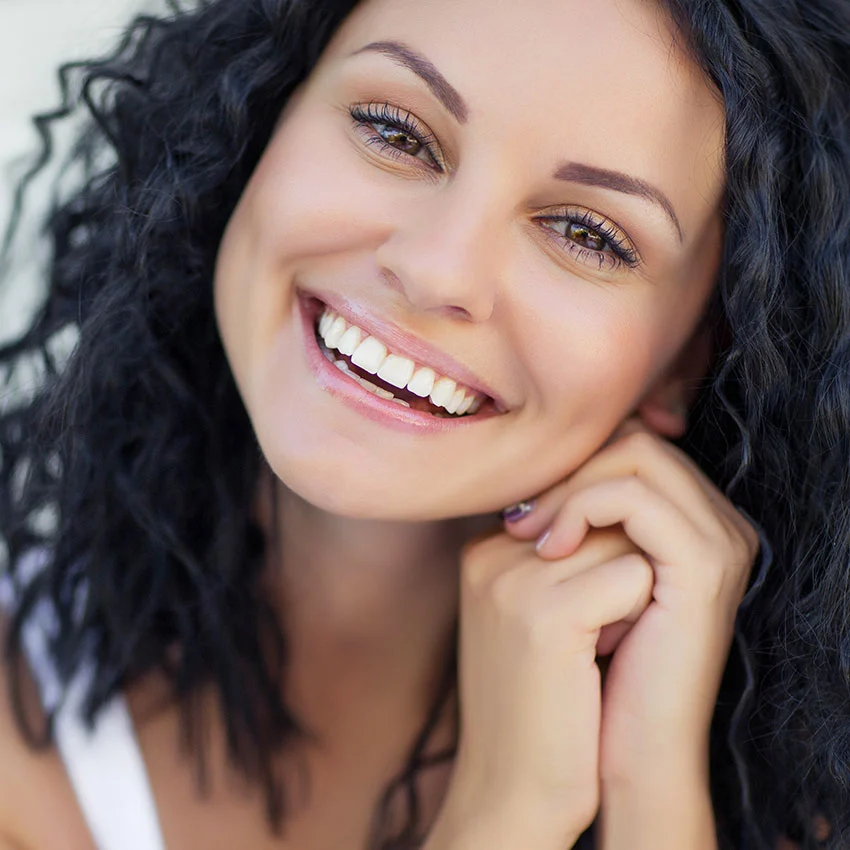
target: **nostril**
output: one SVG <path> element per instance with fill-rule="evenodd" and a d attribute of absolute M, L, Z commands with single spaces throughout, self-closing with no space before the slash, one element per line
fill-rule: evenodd
<path fill-rule="evenodd" d="M 401 281 L 397 275 L 389 269 L 384 268 L 381 269 L 381 273 L 389 288 L 398 293 L 404 294 L 404 288 Z"/>

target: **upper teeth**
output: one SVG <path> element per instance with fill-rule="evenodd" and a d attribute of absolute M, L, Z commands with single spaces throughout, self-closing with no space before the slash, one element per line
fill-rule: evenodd
<path fill-rule="evenodd" d="M 483 401 L 483 397 L 468 388 L 459 385 L 452 379 L 438 374 L 428 366 L 417 366 L 414 361 L 400 355 L 389 352 L 384 344 L 330 310 L 326 308 L 319 321 L 319 335 L 327 348 L 349 356 L 352 363 L 369 373 L 376 375 L 390 385 L 407 390 L 420 397 L 429 397 L 432 404 L 445 409 L 448 413 L 458 415 L 477 412 Z"/>

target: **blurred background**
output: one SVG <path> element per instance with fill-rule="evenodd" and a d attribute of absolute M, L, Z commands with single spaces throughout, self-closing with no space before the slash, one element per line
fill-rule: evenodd
<path fill-rule="evenodd" d="M 59 64 L 106 53 L 118 39 L 125 25 L 138 13 L 163 11 L 166 7 L 165 0 L 0 0 L 0 230 L 5 233 L 11 209 L 13 187 L 38 151 L 39 137 L 30 119 L 33 114 L 49 111 L 60 103 L 60 93 L 56 72 Z M 34 185 L 26 203 L 27 212 L 16 240 L 12 270 L 0 284 L 0 341 L 19 334 L 39 297 L 46 249 L 38 238 L 40 218 L 49 202 L 50 173 Z M 64 138 L 70 138 L 73 129 L 65 127 Z"/>

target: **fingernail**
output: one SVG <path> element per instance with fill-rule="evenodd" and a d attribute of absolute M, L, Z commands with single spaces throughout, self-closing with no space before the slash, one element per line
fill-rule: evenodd
<path fill-rule="evenodd" d="M 535 504 L 533 500 L 519 502 L 504 509 L 501 514 L 504 521 L 511 523 L 517 522 L 532 512 Z"/>
<path fill-rule="evenodd" d="M 544 546 L 549 538 L 551 534 L 551 529 L 549 529 L 540 536 L 536 542 L 535 548 L 538 553 Z"/>

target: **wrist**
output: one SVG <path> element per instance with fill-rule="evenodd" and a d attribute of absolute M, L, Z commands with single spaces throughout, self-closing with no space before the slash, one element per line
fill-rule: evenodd
<path fill-rule="evenodd" d="M 698 850 L 717 850 L 716 828 L 707 772 L 690 766 L 668 772 L 653 769 L 647 772 L 644 782 L 637 778 L 630 780 L 620 777 L 615 781 L 603 784 L 602 803 L 599 820 L 600 850 Z"/>
<path fill-rule="evenodd" d="M 539 850 L 570 850 L 589 824 L 564 825 L 562 817 L 557 820 L 547 818 L 541 813 L 517 806 L 486 809 L 459 806 L 450 804 L 444 806 L 422 850 L 526 850 L 529 846 Z"/>
<path fill-rule="evenodd" d="M 633 737 L 641 743 L 628 747 L 603 747 L 600 762 L 600 773 L 601 787 L 618 790 L 650 793 L 656 788 L 677 787 L 683 782 L 692 787 L 708 786 L 709 768 L 709 732 L 707 728 L 701 730 L 693 729 L 676 734 L 650 736 L 645 733 Z"/>

